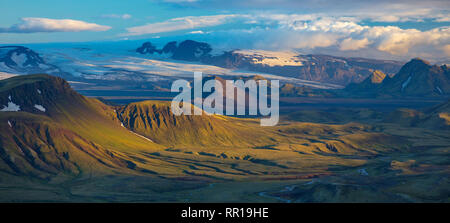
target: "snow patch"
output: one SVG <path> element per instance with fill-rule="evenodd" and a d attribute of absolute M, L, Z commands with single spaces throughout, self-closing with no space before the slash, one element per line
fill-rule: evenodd
<path fill-rule="evenodd" d="M 11 68 L 3 62 L 0 62 L 0 70 L 4 72 L 14 74 L 19 74 L 23 72 L 19 72 L 14 69 Z"/>
<path fill-rule="evenodd" d="M 96 49 L 88 50 L 74 50 L 73 48 L 61 49 L 58 48 L 56 52 L 49 48 L 44 54 L 48 60 L 49 64 L 54 64 L 58 66 L 63 70 L 70 73 L 75 76 L 88 79 L 123 80 L 137 80 L 154 78 L 165 79 L 172 77 L 192 77 L 192 70 L 226 76 L 247 76 L 260 75 L 268 79 L 276 79 L 287 82 L 291 82 L 295 85 L 302 85 L 322 89 L 340 89 L 344 86 L 299 79 L 290 77 L 285 77 L 258 72 L 229 69 L 192 62 L 173 61 L 172 59 L 164 60 L 163 55 L 156 57 L 152 57 L 151 55 L 137 56 L 135 52 L 125 50 L 121 51 L 113 50 Z M 298 66 L 307 60 L 300 56 L 301 54 L 297 52 L 280 52 L 262 51 L 252 52 L 248 51 L 236 51 L 247 55 L 242 55 L 252 59 L 256 59 L 255 54 L 262 54 L 261 60 L 256 63 L 263 63 L 267 66 L 271 65 L 281 64 L 285 65 L 294 64 Z M 170 53 L 166 55 L 170 58 Z"/>
<path fill-rule="evenodd" d="M 1 111 L 5 112 L 8 111 L 13 111 L 15 112 L 20 111 L 20 106 L 13 103 L 14 102 L 9 101 L 7 106 L 4 106 L 4 108 L 0 110 Z"/>
<path fill-rule="evenodd" d="M 146 137 L 136 133 L 132 131 L 129 131 L 132 133 L 139 137 L 140 137 L 148 141 L 153 142 L 151 139 L 147 138 Z"/>
<path fill-rule="evenodd" d="M 136 135 L 137 136 L 142 138 L 148 141 L 153 142 L 152 140 L 146 137 L 134 132 L 130 130 L 127 130 L 130 132 Z M 121 126 L 125 128 L 124 124 L 121 122 Z"/>
<path fill-rule="evenodd" d="M 361 168 L 363 169 L 359 169 L 358 172 L 360 175 L 367 176 L 369 175 L 365 168 Z"/>
<path fill-rule="evenodd" d="M 49 66 L 45 64 L 39 63 L 38 67 L 39 65 L 39 68 L 46 70 L 44 69 L 49 69 L 50 67 Z"/>
<path fill-rule="evenodd" d="M 403 92 L 404 88 L 406 88 L 407 87 L 411 80 L 411 74 L 406 81 L 402 84 L 402 89 L 401 89 Z"/>
<path fill-rule="evenodd" d="M 27 59 L 27 55 L 25 54 L 21 54 L 13 53 L 11 57 L 11 58 L 18 66 L 23 67 L 23 65 L 26 61 Z"/>
<path fill-rule="evenodd" d="M 232 53 L 237 53 L 242 55 L 247 58 L 251 59 L 254 64 L 261 64 L 269 66 L 303 66 L 302 59 L 298 58 L 299 54 L 295 52 L 287 51 L 275 51 L 255 50 L 236 50 Z"/>
<path fill-rule="evenodd" d="M 286 186 L 284 190 L 280 191 L 283 192 L 289 192 L 294 190 L 297 186 L 295 185 L 291 186 Z"/>
<path fill-rule="evenodd" d="M 39 110 L 43 112 L 47 111 L 46 110 L 42 105 L 39 105 L 35 104 L 34 107 Z"/>
<path fill-rule="evenodd" d="M 313 179 L 312 180 L 306 183 L 303 184 L 305 185 L 310 185 L 315 183 L 316 181 L 317 180 Z"/>

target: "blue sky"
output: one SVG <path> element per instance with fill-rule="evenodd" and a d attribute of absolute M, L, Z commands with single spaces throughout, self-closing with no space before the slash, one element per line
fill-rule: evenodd
<path fill-rule="evenodd" d="M 418 56 L 437 61 L 450 58 L 450 3 L 446 0 L 434 0 L 428 1 L 406 0 L 393 1 L 381 0 L 374 1 L 334 0 L 249 0 L 245 1 L 235 0 L 220 1 L 216 0 L 98 0 L 94 1 L 80 0 L 37 0 L 33 1 L 15 0 L 0 0 L 0 43 L 5 44 L 52 42 L 69 42 L 108 41 L 165 38 L 188 38 L 208 41 L 220 48 L 246 48 L 270 50 L 294 50 L 302 52 L 328 53 L 336 55 L 402 59 Z"/>

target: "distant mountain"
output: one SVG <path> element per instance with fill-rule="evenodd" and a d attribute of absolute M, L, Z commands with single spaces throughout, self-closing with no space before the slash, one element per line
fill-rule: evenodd
<path fill-rule="evenodd" d="M 292 84 L 287 83 L 280 87 L 280 96 L 285 97 L 329 97 L 333 96 L 333 94 L 324 90 L 314 89 L 304 86 L 295 86 Z"/>
<path fill-rule="evenodd" d="M 357 83 L 362 81 L 371 74 L 373 70 L 380 70 L 385 73 L 389 74 L 393 74 L 397 72 L 403 64 L 402 62 L 383 60 L 376 60 L 360 58 L 351 58 L 337 57 L 325 55 L 304 55 L 294 52 L 278 52 L 258 50 L 235 50 L 224 52 L 219 55 L 211 55 L 212 48 L 208 43 L 198 42 L 190 40 L 186 40 L 178 44 L 174 41 L 167 44 L 161 49 L 157 49 L 154 45 L 149 42 L 145 43 L 135 51 L 142 54 L 150 54 L 158 56 L 163 56 L 177 60 L 196 61 L 206 64 L 232 69 L 239 69 L 260 72 L 288 77 L 293 77 L 301 79 L 325 83 L 338 84 L 344 86 L 350 83 Z"/>
<path fill-rule="evenodd" d="M 419 111 L 412 109 L 399 109 L 391 113 L 384 118 L 384 122 L 400 124 L 405 126 L 414 127 L 422 127 L 434 129 L 443 129 L 450 130 L 450 100 L 449 100 L 430 109 L 423 111 Z"/>
<path fill-rule="evenodd" d="M 177 45 L 177 42 L 173 41 L 166 44 L 162 49 L 158 49 L 150 42 L 146 42 L 140 47 L 136 49 L 137 53 L 146 54 L 165 55 L 170 58 L 178 60 L 191 61 L 198 61 L 203 60 L 204 57 L 208 56 L 212 49 L 209 44 L 190 40 L 186 40 Z"/>
<path fill-rule="evenodd" d="M 444 65 L 440 66 L 434 65 L 430 65 L 430 63 L 420 59 L 416 58 L 405 64 L 397 74 L 392 78 L 384 80 L 381 87 L 381 91 L 386 94 L 409 96 L 433 96 L 450 95 L 450 70 L 448 66 Z"/>
<path fill-rule="evenodd" d="M 370 75 L 372 70 L 377 69 L 390 74 L 398 71 L 402 64 L 401 62 L 375 60 L 359 58 L 347 58 L 324 55 L 305 55 L 289 52 L 243 51 L 234 51 L 226 52 L 222 55 L 214 57 L 206 58 L 206 63 L 222 67 L 238 69 L 242 69 L 284 76 L 325 83 L 338 84 L 344 86 L 350 83 L 356 83 L 360 82 Z"/>
<path fill-rule="evenodd" d="M 0 72 L 15 74 L 23 74 L 46 73 L 61 76 L 57 74 L 62 71 L 56 66 L 51 64 L 46 63 L 43 58 L 39 56 L 39 54 L 28 48 L 21 46 L 2 46 L 0 49 Z"/>
<path fill-rule="evenodd" d="M 439 66 L 437 65 L 432 65 L 428 62 L 418 58 L 414 58 L 403 66 L 398 73 L 391 77 L 384 75 L 379 72 L 375 73 L 359 84 L 351 84 L 344 90 L 350 95 L 357 96 L 384 97 L 448 97 L 450 94 L 450 68 L 446 65 Z"/>
<path fill-rule="evenodd" d="M 348 85 L 344 90 L 356 93 L 363 92 L 372 91 L 380 87 L 381 83 L 387 78 L 389 78 L 389 76 L 378 70 L 374 70 L 366 79 L 360 83 L 352 83 Z"/>
<path fill-rule="evenodd" d="M 383 82 L 383 80 L 388 76 L 382 72 L 378 70 L 375 70 L 369 77 L 370 82 L 374 84 L 378 84 Z"/>

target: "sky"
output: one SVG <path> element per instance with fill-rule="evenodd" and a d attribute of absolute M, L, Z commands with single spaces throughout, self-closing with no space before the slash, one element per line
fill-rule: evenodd
<path fill-rule="evenodd" d="M 303 53 L 322 53 L 334 55 L 406 60 L 413 57 L 420 57 L 437 62 L 450 60 L 450 1 L 446 0 L 365 0 L 225 0 L 91 0 L 0 0 L 0 44 L 12 44 L 68 42 L 117 41 L 137 40 L 176 39 L 184 38 L 205 41 L 220 49 L 254 49 L 282 51 L 295 51 Z"/>

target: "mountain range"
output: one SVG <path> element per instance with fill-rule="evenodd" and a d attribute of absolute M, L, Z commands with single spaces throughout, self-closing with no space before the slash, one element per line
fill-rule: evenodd
<path fill-rule="evenodd" d="M 277 52 L 257 50 L 236 50 L 226 51 L 220 54 L 212 54 L 213 48 L 207 43 L 190 40 L 186 40 L 179 43 L 173 41 L 168 43 L 161 49 L 157 49 L 157 47 L 150 42 L 146 42 L 135 51 L 142 54 L 148 54 L 177 60 L 190 61 L 195 61 L 210 65 L 231 69 L 239 69 L 297 78 L 305 80 L 342 85 L 344 86 L 350 83 L 357 83 L 362 81 L 374 70 L 380 70 L 388 74 L 396 74 L 403 64 L 402 62 L 386 60 L 379 60 L 359 58 L 348 58 L 325 55 L 300 54 L 295 52 Z"/>
<path fill-rule="evenodd" d="M 57 75 L 62 72 L 57 66 L 50 64 L 46 63 L 40 55 L 34 51 L 26 47 L 20 46 L 0 46 L 0 72 L 15 74 L 24 74 L 45 73 Z"/>
<path fill-rule="evenodd" d="M 346 91 L 347 95 L 352 95 L 358 97 L 447 97 L 450 93 L 450 68 L 446 65 L 431 65 L 430 63 L 419 58 L 414 58 L 403 66 L 398 73 L 391 77 L 378 70 L 373 72 L 367 79 L 360 83 L 348 85 L 344 91 Z"/>
<path fill-rule="evenodd" d="M 234 50 L 217 54 L 212 54 L 213 49 L 209 44 L 190 40 L 179 43 L 174 41 L 170 42 L 160 49 L 149 42 L 144 43 L 142 47 L 138 48 L 137 52 L 159 58 L 163 61 L 169 59 L 180 61 L 197 62 L 223 67 L 232 70 L 248 70 L 257 73 L 253 74 L 270 80 L 270 76 L 265 76 L 266 73 L 272 73 L 289 79 L 282 80 L 281 97 L 305 97 L 392 98 L 408 97 L 421 98 L 446 98 L 449 94 L 449 67 L 445 65 L 433 65 L 419 58 L 413 59 L 400 67 L 401 62 L 350 58 L 344 58 L 322 55 L 303 55 L 291 52 L 275 52 L 255 50 Z M 143 66 L 152 66 L 149 71 L 127 70 L 129 62 L 124 61 L 125 68 L 115 68 L 116 65 L 109 65 L 102 62 L 99 66 L 93 65 L 91 61 L 81 61 L 75 58 L 73 62 L 82 69 L 93 70 L 93 74 L 84 74 L 80 76 L 78 67 L 75 73 L 71 73 L 57 66 L 47 62 L 36 52 L 28 48 L 20 46 L 2 46 L 0 50 L 0 77 L 4 78 L 20 74 L 47 73 L 74 81 L 78 81 L 90 83 L 99 83 L 103 86 L 109 84 L 121 84 L 126 80 L 131 89 L 137 86 L 143 86 L 154 90 L 167 91 L 174 77 L 160 76 L 150 73 L 163 67 L 174 68 L 173 64 L 159 64 L 157 60 L 145 62 Z M 323 90 L 314 88 L 325 83 L 347 84 L 344 90 Z M 304 85 L 288 78 L 294 77 L 299 80 L 305 79 Z M 228 79 L 237 75 L 221 74 L 224 78 Z M 306 83 L 310 80 L 315 80 L 312 86 Z M 106 69 L 104 73 L 100 75 L 100 69 Z M 131 63 L 141 65 L 140 63 L 132 61 Z M 67 62 L 57 64 L 64 66 Z M 197 66 L 190 69 L 199 69 Z M 176 67 L 175 71 L 181 69 Z"/>

